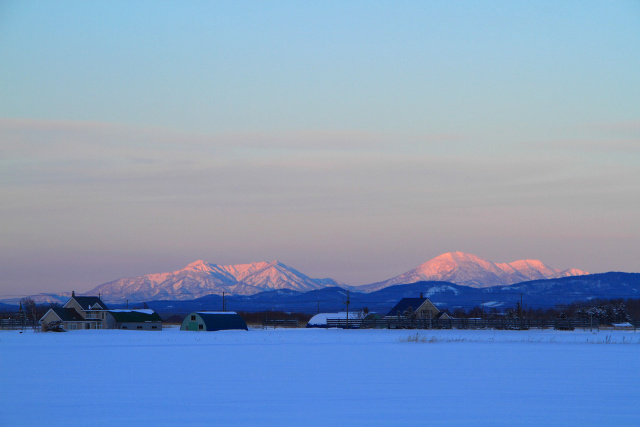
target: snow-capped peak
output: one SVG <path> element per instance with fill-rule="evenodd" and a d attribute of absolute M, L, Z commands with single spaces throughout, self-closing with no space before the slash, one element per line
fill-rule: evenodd
<path fill-rule="evenodd" d="M 547 266 L 539 260 L 529 259 L 497 264 L 475 255 L 462 252 L 449 252 L 440 255 L 422 264 L 414 269 L 385 281 L 364 286 L 363 290 L 371 291 L 398 284 L 414 283 L 420 281 L 447 281 L 462 285 L 477 287 L 485 287 L 507 285 L 529 280 L 548 279 L 567 276 L 589 274 L 577 269 L 558 270 Z"/>
<path fill-rule="evenodd" d="M 92 290 L 91 294 L 102 294 L 107 301 L 122 300 L 141 301 L 174 299 L 179 300 L 195 299 L 210 294 L 220 294 L 224 292 L 228 294 L 250 295 L 267 290 L 289 289 L 304 292 L 330 286 L 342 285 L 331 279 L 312 279 L 300 272 L 278 261 L 252 263 L 221 266 L 198 259 L 179 270 L 168 273 L 158 273 L 132 278 L 124 278 L 98 286 Z"/>
<path fill-rule="evenodd" d="M 189 264 L 185 267 L 182 270 L 206 271 L 210 271 L 213 267 L 208 263 L 202 260 L 198 260 Z"/>

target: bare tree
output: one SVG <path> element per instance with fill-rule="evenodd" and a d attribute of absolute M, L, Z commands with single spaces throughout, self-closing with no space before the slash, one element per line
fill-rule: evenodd
<path fill-rule="evenodd" d="M 363 320 L 369 313 L 369 309 L 366 307 L 364 307 L 354 311 L 353 318 L 359 320 Z"/>
<path fill-rule="evenodd" d="M 43 307 L 38 305 L 31 297 L 26 297 L 21 299 L 22 308 L 23 308 L 26 318 L 29 322 L 35 331 L 37 331 L 39 319 L 44 315 L 43 311 Z"/>

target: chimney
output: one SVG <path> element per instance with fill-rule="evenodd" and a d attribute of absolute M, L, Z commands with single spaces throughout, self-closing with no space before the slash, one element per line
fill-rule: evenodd
<path fill-rule="evenodd" d="M 424 299 L 422 291 L 420 294 L 420 298 L 422 299 L 423 297 Z"/>
<path fill-rule="evenodd" d="M 75 297 L 75 291 L 72 291 L 72 297 Z"/>

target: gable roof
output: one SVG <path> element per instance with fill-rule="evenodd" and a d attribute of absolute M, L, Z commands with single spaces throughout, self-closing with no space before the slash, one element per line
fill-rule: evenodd
<path fill-rule="evenodd" d="M 99 297 L 95 296 L 72 296 L 71 299 L 73 299 L 81 306 L 83 310 L 90 310 L 95 304 L 99 304 L 104 310 L 108 310 L 108 307 L 103 303 Z"/>
<path fill-rule="evenodd" d="M 131 322 L 161 322 L 162 320 L 159 315 L 155 312 L 151 310 L 112 310 L 108 311 L 114 318 L 116 322 L 122 323 Z"/>
<path fill-rule="evenodd" d="M 386 316 L 398 316 L 398 315 L 402 316 L 407 309 L 410 308 L 415 312 L 424 302 L 428 300 L 428 298 L 404 298 L 396 304 Z"/>
<path fill-rule="evenodd" d="M 56 307 L 51 309 L 61 320 L 66 322 L 75 321 L 82 321 L 86 320 L 74 309 L 70 308 L 64 308 Z"/>

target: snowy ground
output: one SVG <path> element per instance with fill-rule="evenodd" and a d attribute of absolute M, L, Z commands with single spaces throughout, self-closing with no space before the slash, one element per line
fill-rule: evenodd
<path fill-rule="evenodd" d="M 419 331 L 292 329 L 209 332 L 187 332 L 170 329 L 159 332 L 125 331 L 81 331 L 65 333 L 19 333 L 15 331 L 0 331 L 0 426 L 87 426 L 146 425 L 153 426 L 212 425 L 427 425 L 640 425 L 640 333 L 615 331 L 586 332 L 522 331 Z"/>

